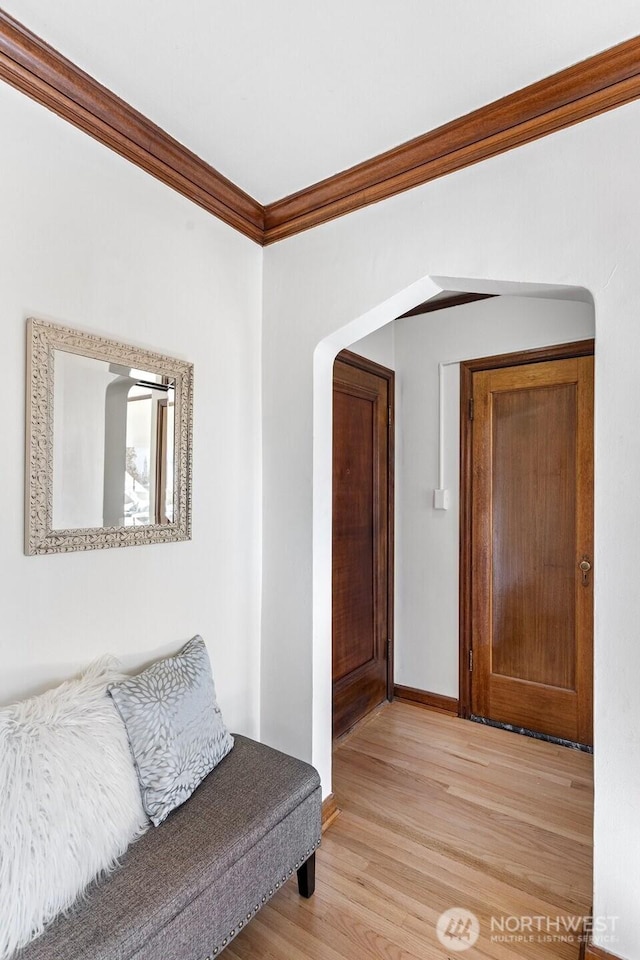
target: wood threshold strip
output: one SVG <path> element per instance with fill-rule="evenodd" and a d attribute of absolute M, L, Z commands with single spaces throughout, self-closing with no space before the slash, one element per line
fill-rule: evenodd
<path fill-rule="evenodd" d="M 264 210 L 259 203 L 133 108 L 64 57 L 0 9 L 0 78 L 54 112 L 242 233 L 259 243 L 263 242 Z"/>
<path fill-rule="evenodd" d="M 382 154 L 265 207 L 265 244 L 274 242 L 527 143 L 634 100 L 640 96 L 640 37 L 636 36 L 609 49 L 450 122 Z"/>
<path fill-rule="evenodd" d="M 406 686 L 396 684 L 394 687 L 394 695 L 395 699 L 413 703 L 425 707 L 454 715 L 458 714 L 459 701 L 455 698 L 449 697 Z"/>

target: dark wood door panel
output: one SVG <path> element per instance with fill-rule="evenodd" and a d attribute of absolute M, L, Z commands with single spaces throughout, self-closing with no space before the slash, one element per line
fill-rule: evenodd
<path fill-rule="evenodd" d="M 348 730 L 360 719 L 386 699 L 386 688 L 381 685 L 379 672 L 369 669 L 367 664 L 353 672 L 334 684 L 333 691 L 333 724 L 334 736 L 340 736 Z"/>
<path fill-rule="evenodd" d="M 375 569 L 374 518 L 376 489 L 374 471 L 375 426 L 378 398 L 375 392 L 365 397 L 346 392 L 337 383 L 334 395 L 334 420 L 336 427 L 333 468 L 334 535 L 333 562 L 333 681 L 337 680 L 375 658 Z"/>
<path fill-rule="evenodd" d="M 366 361 L 359 368 L 356 357 L 351 363 L 336 359 L 334 370 L 333 452 L 333 560 L 332 583 L 333 663 L 333 736 L 340 735 L 369 710 L 386 698 L 388 689 L 388 659 L 387 640 L 390 635 L 389 583 L 390 579 L 389 505 L 390 439 L 390 392 L 393 374 Z"/>

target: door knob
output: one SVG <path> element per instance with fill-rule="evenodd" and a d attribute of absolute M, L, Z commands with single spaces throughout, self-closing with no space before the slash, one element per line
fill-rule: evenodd
<path fill-rule="evenodd" d="M 589 573 L 592 566 L 589 560 L 585 555 L 579 563 L 578 566 L 582 574 L 582 582 L 583 586 L 588 586 L 589 578 Z"/>

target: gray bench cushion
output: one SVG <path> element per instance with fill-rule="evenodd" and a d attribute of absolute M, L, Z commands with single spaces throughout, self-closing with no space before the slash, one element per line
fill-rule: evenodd
<path fill-rule="evenodd" d="M 234 747 L 183 806 L 174 811 L 162 826 L 149 832 L 129 848 L 122 860 L 122 867 L 103 882 L 92 887 L 85 900 L 76 905 L 68 916 L 60 917 L 42 935 L 17 956 L 21 960 L 146 960 L 146 956 L 171 960 L 200 960 L 219 951 L 239 926 L 311 852 L 319 840 L 321 804 L 318 773 L 309 765 L 238 735 Z"/>

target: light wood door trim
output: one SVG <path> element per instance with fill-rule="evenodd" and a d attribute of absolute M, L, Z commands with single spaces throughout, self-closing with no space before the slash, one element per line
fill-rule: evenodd
<path fill-rule="evenodd" d="M 459 596 L 459 717 L 468 718 L 471 714 L 471 676 L 470 665 L 473 616 L 472 605 L 472 508 L 473 459 L 472 454 L 472 421 L 469 414 L 473 391 L 473 376 L 476 372 L 554 360 L 594 356 L 595 342 L 592 338 L 584 340 L 531 350 L 475 359 L 462 362 L 460 366 L 460 533 Z M 591 705 L 586 698 L 583 710 L 591 709 Z M 581 723 L 586 722 L 583 715 Z"/>
<path fill-rule="evenodd" d="M 593 744 L 593 677 L 594 653 L 593 649 L 594 611 L 593 568 L 594 558 L 594 358 L 585 357 L 577 360 L 579 368 L 578 411 L 578 424 L 591 424 L 591 430 L 582 429 L 578 431 L 577 469 L 576 486 L 587 494 L 578 497 L 578 508 L 577 523 L 578 529 L 589 532 L 585 538 L 583 551 L 592 566 L 589 576 L 589 586 L 586 590 L 578 575 L 575 581 L 576 603 L 576 635 L 583 638 L 579 651 L 580 660 L 575 664 L 580 685 L 578 689 L 578 742 Z"/>

